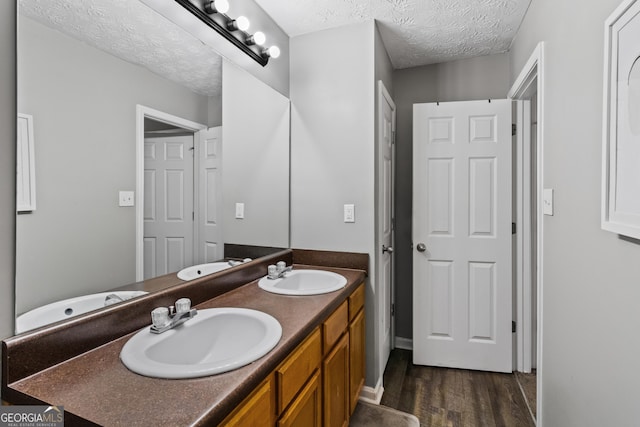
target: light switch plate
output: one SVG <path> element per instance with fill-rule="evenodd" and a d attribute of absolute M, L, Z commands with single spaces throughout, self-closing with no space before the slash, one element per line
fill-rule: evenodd
<path fill-rule="evenodd" d="M 236 203 L 235 208 L 235 218 L 238 219 L 244 219 L 244 203 Z"/>
<path fill-rule="evenodd" d="M 554 190 L 552 189 L 543 189 L 543 214 L 546 215 L 553 216 L 554 212 Z"/>
<path fill-rule="evenodd" d="M 121 207 L 134 206 L 134 192 L 132 191 L 120 191 L 119 194 L 119 206 Z"/>
<path fill-rule="evenodd" d="M 344 222 L 347 223 L 354 223 L 355 221 L 355 205 L 353 204 L 345 204 L 344 207 Z"/>

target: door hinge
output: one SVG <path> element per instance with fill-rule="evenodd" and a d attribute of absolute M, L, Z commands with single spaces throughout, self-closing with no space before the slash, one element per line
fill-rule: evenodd
<path fill-rule="evenodd" d="M 515 333 L 516 331 L 516 322 L 514 321 L 512 321 L 512 333 Z"/>
<path fill-rule="evenodd" d="M 395 303 L 392 303 L 391 306 L 391 316 L 394 316 L 395 314 Z"/>
<path fill-rule="evenodd" d="M 195 221 L 195 213 L 196 212 L 192 211 L 192 220 Z"/>
<path fill-rule="evenodd" d="M 396 143 L 396 132 L 394 129 L 392 132 L 392 136 L 391 141 L 392 145 Z"/>
<path fill-rule="evenodd" d="M 395 230 L 395 218 L 392 218 L 391 221 L 391 229 L 394 230 Z"/>
<path fill-rule="evenodd" d="M 514 222 L 512 222 L 512 228 L 511 226 L 512 232 L 512 234 L 516 234 L 516 223 Z"/>
<path fill-rule="evenodd" d="M 516 124 L 512 124 L 512 136 L 515 136 L 517 133 L 517 126 Z"/>

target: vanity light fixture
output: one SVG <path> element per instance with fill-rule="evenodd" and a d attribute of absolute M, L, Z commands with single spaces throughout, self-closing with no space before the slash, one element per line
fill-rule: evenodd
<path fill-rule="evenodd" d="M 263 66 L 267 65 L 269 58 L 278 58 L 281 54 L 280 50 L 277 46 L 263 47 L 266 40 L 265 33 L 258 31 L 252 34 L 247 32 L 250 26 L 250 22 L 248 18 L 244 16 L 239 16 L 235 19 L 226 14 L 229 10 L 228 0 L 174 0 L 211 28 L 213 29 L 257 62 Z"/>
<path fill-rule="evenodd" d="M 245 43 L 249 45 L 253 45 L 254 44 L 259 46 L 263 46 L 266 41 L 266 37 L 264 33 L 257 31 L 257 32 L 250 36 L 245 40 Z"/>

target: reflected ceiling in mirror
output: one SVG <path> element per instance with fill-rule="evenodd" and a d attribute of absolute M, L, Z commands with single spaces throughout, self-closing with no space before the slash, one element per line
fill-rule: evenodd
<path fill-rule="evenodd" d="M 49 27 L 60 31 L 72 37 L 129 62 L 140 65 L 165 78 L 188 88 L 199 94 L 216 97 L 221 97 L 221 58 L 217 52 L 139 1 L 122 0 L 19 0 L 19 14 L 36 20 Z"/>

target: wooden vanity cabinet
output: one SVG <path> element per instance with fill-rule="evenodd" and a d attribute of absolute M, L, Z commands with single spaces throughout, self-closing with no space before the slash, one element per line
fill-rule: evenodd
<path fill-rule="evenodd" d="M 350 386 L 349 367 L 350 362 L 349 351 L 349 343 L 348 336 L 345 332 L 332 350 L 323 361 L 323 393 L 324 399 L 323 403 L 324 425 L 330 427 L 347 427 L 349 423 L 349 419 L 351 414 L 350 409 L 349 386 Z"/>
<path fill-rule="evenodd" d="M 280 415 L 290 405 L 292 401 L 315 371 L 319 369 L 322 357 L 321 348 L 321 337 L 319 328 L 316 328 L 307 339 L 294 350 L 280 366 L 276 369 L 275 374 L 277 386 L 277 414 Z"/>
<path fill-rule="evenodd" d="M 270 374 L 257 389 L 252 392 L 219 426 L 228 427 L 252 426 L 259 427 L 270 427 L 274 425 L 275 415 L 275 385 L 274 375 Z"/>
<path fill-rule="evenodd" d="M 349 388 L 350 392 L 350 414 L 354 411 L 365 380 L 365 329 L 364 296 L 365 290 L 364 285 L 360 285 L 357 290 L 353 292 L 349 298 L 349 348 L 350 384 Z"/>
<path fill-rule="evenodd" d="M 364 383 L 365 363 L 364 284 L 362 284 L 276 368 L 272 374 L 233 411 L 221 425 L 225 427 L 242 426 L 311 427 L 332 426 L 347 427 Z"/>
<path fill-rule="evenodd" d="M 316 371 L 303 389 L 295 399 L 291 405 L 278 421 L 277 424 L 278 427 L 322 427 L 322 401 L 320 377 L 320 372 Z"/>

